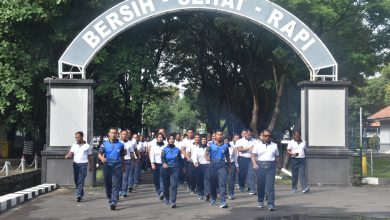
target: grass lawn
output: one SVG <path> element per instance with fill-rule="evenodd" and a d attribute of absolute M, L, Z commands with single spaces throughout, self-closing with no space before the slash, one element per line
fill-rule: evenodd
<path fill-rule="evenodd" d="M 371 161 L 370 162 L 370 157 L 367 157 L 367 165 L 368 163 L 367 170 L 367 176 L 377 177 L 386 178 L 390 178 L 390 158 L 373 158 L 374 175 L 371 175 L 370 165 Z M 354 166 L 353 167 L 353 171 L 354 175 L 360 175 L 360 166 L 361 162 L 359 157 L 354 157 L 354 161 L 353 162 Z M 387 171 L 386 169 L 387 167 Z"/>
<path fill-rule="evenodd" d="M 99 180 L 103 180 L 103 170 L 102 169 L 98 169 L 97 171 L 96 169 L 96 179 Z"/>

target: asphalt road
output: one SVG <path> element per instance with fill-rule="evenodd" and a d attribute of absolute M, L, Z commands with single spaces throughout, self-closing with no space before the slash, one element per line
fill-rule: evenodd
<path fill-rule="evenodd" d="M 44 195 L 0 215 L 0 219 L 14 220 L 27 219 L 135 219 L 166 219 L 170 220 L 189 219 L 215 219 L 219 220 L 236 219 L 254 219 L 258 220 L 267 219 L 380 219 L 390 219 L 390 187 L 313 187 L 311 194 L 291 194 L 289 185 L 276 185 L 276 211 L 270 212 L 266 209 L 257 209 L 257 196 L 252 196 L 247 193 L 236 193 L 236 199 L 228 202 L 230 208 L 222 209 L 217 206 L 210 206 L 204 201 L 198 200 L 195 195 L 189 194 L 185 188 L 179 188 L 177 203 L 178 209 L 172 209 L 164 205 L 155 197 L 152 184 L 140 185 L 128 198 L 120 200 L 115 211 L 110 210 L 102 188 L 87 189 L 84 201 L 76 204 L 72 189 L 60 189 L 51 193 Z"/>

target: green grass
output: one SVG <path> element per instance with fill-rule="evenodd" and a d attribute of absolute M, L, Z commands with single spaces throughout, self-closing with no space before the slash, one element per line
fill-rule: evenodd
<path fill-rule="evenodd" d="M 96 169 L 96 179 L 99 180 L 103 180 L 103 170 L 102 169 L 98 169 L 97 171 Z"/>
<path fill-rule="evenodd" d="M 367 164 L 368 162 L 367 171 L 367 176 L 377 177 L 382 178 L 390 178 L 390 169 L 385 172 L 382 172 L 387 168 L 390 166 L 390 158 L 373 158 L 373 165 L 374 171 L 373 175 L 371 175 L 371 171 L 369 166 L 371 162 L 370 159 L 370 157 L 367 157 Z M 360 175 L 360 166 L 361 164 L 360 157 L 354 157 L 353 165 L 353 171 L 354 175 Z"/>

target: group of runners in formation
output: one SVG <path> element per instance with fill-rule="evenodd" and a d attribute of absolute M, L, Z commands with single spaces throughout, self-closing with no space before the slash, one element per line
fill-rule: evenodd
<path fill-rule="evenodd" d="M 144 163 L 153 170 L 153 180 L 157 199 L 162 200 L 165 205 L 176 209 L 177 190 L 179 185 L 187 186 L 190 193 L 197 195 L 198 199 L 207 201 L 212 206 L 216 205 L 219 196 L 219 208 L 228 208 L 227 199 L 235 200 L 235 187 L 238 182 L 238 188 L 241 193 L 249 192 L 250 195 L 257 195 L 258 208 L 263 208 L 265 200 L 269 211 L 275 210 L 275 191 L 274 187 L 276 170 L 281 168 L 277 143 L 271 142 L 271 132 L 265 128 L 256 138 L 250 129 L 243 130 L 241 134 L 236 134 L 230 139 L 226 137 L 224 132 L 217 130 L 211 135 L 200 135 L 190 129 L 183 135 L 179 133 L 165 134 L 165 129 L 160 129 L 152 140 L 146 142 L 143 137 L 128 130 L 119 130 L 113 127 L 108 130 L 107 138 L 102 143 L 99 148 L 98 158 L 103 165 L 103 170 L 106 193 L 111 210 L 115 210 L 120 197 L 127 197 L 140 183 Z M 87 174 L 87 167 L 92 170 L 92 147 L 83 140 L 83 131 L 75 134 L 76 142 L 71 148 L 65 159 L 73 158 L 74 179 L 76 187 L 76 201 L 80 202 L 84 195 L 84 180 Z M 294 135 L 287 148 L 287 152 L 290 156 L 292 175 L 292 192 L 297 193 L 298 178 L 301 184 L 302 193 L 307 193 L 311 190 L 307 186 L 305 174 L 305 158 L 306 144 L 301 138 L 300 131 L 294 131 Z"/>

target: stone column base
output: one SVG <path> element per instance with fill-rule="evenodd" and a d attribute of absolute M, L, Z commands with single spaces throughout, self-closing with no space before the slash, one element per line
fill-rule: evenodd
<path fill-rule="evenodd" d="M 310 148 L 306 155 L 307 161 L 307 173 L 308 183 L 311 185 L 351 185 L 352 181 L 353 173 L 352 169 L 353 167 L 353 154 L 350 150 L 338 148 L 330 148 L 322 149 L 319 147 L 317 148 Z"/>

